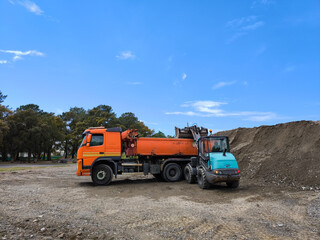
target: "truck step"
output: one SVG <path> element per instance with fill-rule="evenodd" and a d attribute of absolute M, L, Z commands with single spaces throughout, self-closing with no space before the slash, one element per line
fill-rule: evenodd
<path fill-rule="evenodd" d="M 123 163 L 120 165 L 125 166 L 131 166 L 129 167 L 136 166 L 142 166 L 142 164 L 140 163 Z"/>
<path fill-rule="evenodd" d="M 144 172 L 122 172 L 121 176 L 122 175 L 125 175 L 123 176 L 128 175 L 144 175 Z"/>

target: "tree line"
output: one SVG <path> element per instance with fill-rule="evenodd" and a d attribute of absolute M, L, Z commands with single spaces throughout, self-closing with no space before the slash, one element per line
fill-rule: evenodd
<path fill-rule="evenodd" d="M 111 106 L 105 105 L 99 105 L 91 109 L 86 110 L 81 107 L 73 107 L 68 111 L 58 115 L 41 110 L 38 105 L 32 104 L 22 105 L 13 111 L 10 107 L 3 104 L 7 96 L 0 91 L 0 151 L 3 161 L 8 160 L 8 155 L 10 155 L 12 161 L 19 160 L 19 153 L 27 153 L 27 159 L 29 162 L 32 158 L 38 160 L 44 159 L 51 160 L 51 156 L 63 150 L 65 159 L 68 157 L 75 158 L 78 147 L 82 139 L 82 134 L 84 130 L 90 127 L 95 127 L 102 126 L 107 128 L 112 127 L 120 127 L 124 130 L 129 129 L 138 129 L 142 137 L 167 137 L 160 131 L 156 133 L 137 118 L 134 113 L 130 112 L 123 113 L 118 118 Z"/>

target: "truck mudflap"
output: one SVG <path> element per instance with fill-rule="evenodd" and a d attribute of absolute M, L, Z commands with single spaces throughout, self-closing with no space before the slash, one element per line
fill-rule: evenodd
<path fill-rule="evenodd" d="M 220 182 L 231 182 L 235 181 L 240 180 L 240 173 L 224 173 L 224 171 L 223 170 L 219 170 L 220 173 L 216 174 L 214 169 L 210 171 L 207 171 L 205 172 L 208 182 L 212 184 Z"/>

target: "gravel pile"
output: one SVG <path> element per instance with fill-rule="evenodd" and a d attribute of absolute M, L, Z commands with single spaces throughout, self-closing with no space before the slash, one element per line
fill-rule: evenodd
<path fill-rule="evenodd" d="M 303 190 L 315 190 L 320 189 L 320 121 L 300 121 L 296 122 L 292 122 L 270 126 L 263 126 L 252 128 L 239 128 L 232 130 L 219 132 L 214 135 L 224 135 L 229 136 L 231 151 L 237 159 L 242 171 L 242 177 L 257 181 L 262 181 L 266 183 L 272 183 L 277 185 L 284 184 L 300 188 Z"/>

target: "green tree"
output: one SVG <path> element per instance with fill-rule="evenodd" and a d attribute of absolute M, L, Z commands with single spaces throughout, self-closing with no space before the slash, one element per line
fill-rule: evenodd
<path fill-rule="evenodd" d="M 31 157 L 33 154 L 36 158 L 40 157 L 38 155 L 41 149 L 41 142 L 43 141 L 42 136 L 41 119 L 41 115 L 44 112 L 38 108 L 40 107 L 32 103 L 27 105 L 23 105 L 18 108 L 12 116 L 11 120 L 13 127 L 15 130 L 12 134 L 14 137 L 19 139 L 13 139 L 13 142 L 18 142 L 21 144 L 17 144 L 18 148 L 18 153 L 25 150 L 28 154 L 28 162 L 31 162 Z"/>
<path fill-rule="evenodd" d="M 64 125 L 64 141 L 63 143 L 65 155 L 66 159 L 68 156 L 70 152 L 73 159 L 75 155 L 78 147 L 81 141 L 83 131 L 87 128 L 89 127 L 88 118 L 88 114 L 86 110 L 82 108 L 74 107 L 67 112 L 62 113 L 62 115 L 60 116 L 63 121 Z"/>
<path fill-rule="evenodd" d="M 127 113 L 123 113 L 118 119 L 118 126 L 122 128 L 122 130 L 133 129 L 137 129 L 138 131 L 141 135 L 143 137 L 151 136 L 154 132 L 154 131 L 150 129 L 142 122 L 138 120 L 134 113 L 130 112 L 125 112 Z"/>
<path fill-rule="evenodd" d="M 163 132 L 159 131 L 158 132 L 152 135 L 152 137 L 159 138 L 166 138 L 166 136 Z"/>
<path fill-rule="evenodd" d="M 55 117 L 53 113 L 46 113 L 41 116 L 41 145 L 37 154 L 37 158 L 40 159 L 41 154 L 43 153 L 43 159 L 45 159 L 45 155 L 47 155 L 47 160 L 51 160 L 51 154 L 53 150 L 60 146 L 64 139 L 64 124 L 61 118 L 60 118 L 56 116 Z"/>
<path fill-rule="evenodd" d="M 117 120 L 116 115 L 113 111 L 111 106 L 105 105 L 100 105 L 96 107 L 95 107 L 92 109 L 88 110 L 88 114 L 87 123 L 92 127 L 97 127 L 102 126 L 107 128 L 112 127 L 113 127 L 117 124 Z"/>
<path fill-rule="evenodd" d="M 1 103 L 3 103 L 7 96 L 5 95 L 0 91 L 0 150 L 2 157 L 3 160 L 7 160 L 7 147 L 5 143 L 4 144 L 4 140 L 9 132 L 9 126 L 6 119 L 8 115 L 12 113 L 7 106 L 2 105 Z"/>
<path fill-rule="evenodd" d="M 7 95 L 4 95 L 0 89 L 0 103 L 4 102 L 5 98 L 6 100 Z"/>

